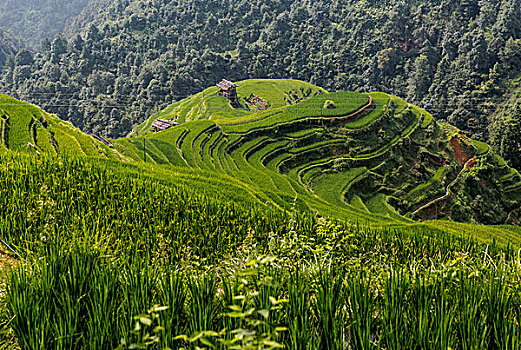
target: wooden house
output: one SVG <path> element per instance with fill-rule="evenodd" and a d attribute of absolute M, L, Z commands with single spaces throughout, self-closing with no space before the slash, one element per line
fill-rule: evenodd
<path fill-rule="evenodd" d="M 158 119 L 154 121 L 151 126 L 156 128 L 156 132 L 165 130 L 171 127 L 179 125 L 180 124 L 174 121 L 162 119 Z"/>
<path fill-rule="evenodd" d="M 229 99 L 232 104 L 233 105 L 237 105 L 239 100 L 236 89 L 239 86 L 225 79 L 224 79 L 219 83 L 218 82 L 217 86 L 220 90 L 221 95 Z"/>

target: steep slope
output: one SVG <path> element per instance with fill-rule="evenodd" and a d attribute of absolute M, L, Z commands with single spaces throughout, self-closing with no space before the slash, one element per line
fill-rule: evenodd
<path fill-rule="evenodd" d="M 0 298 L 0 348 L 35 350 L 66 349 L 91 350 L 147 348 L 178 349 L 232 344 L 227 348 L 250 344 L 261 336 L 266 348 L 306 348 L 311 350 L 380 347 L 381 349 L 459 349 L 462 343 L 482 348 L 483 344 L 500 344 L 502 349 L 520 349 L 518 249 L 520 227 L 474 227 L 486 230 L 491 238 L 506 235 L 515 245 L 508 250 L 488 241 L 484 244 L 428 227 L 372 228 L 363 225 L 345 224 L 292 210 L 291 214 L 253 202 L 223 200 L 222 198 L 200 194 L 199 188 L 177 184 L 177 174 L 172 175 L 170 183 L 151 181 L 144 176 L 152 170 L 142 164 L 123 165 L 113 161 L 99 161 L 91 158 L 43 157 L 43 159 L 0 150 L 0 237 L 20 254 L 15 268 L 3 268 L 4 297 Z M 140 170 L 142 174 L 129 177 L 129 169 Z M 249 344 L 240 343 L 247 328 Z M 461 235 L 465 225 L 452 223 Z M 411 326 L 410 319 L 421 326 Z M 332 310 L 345 310 L 343 315 Z"/>
<path fill-rule="evenodd" d="M 57 116 L 48 113 L 36 106 L 0 93 L 0 150 L 7 150 L 25 153 L 45 158 L 62 155 L 68 158 L 86 157 L 98 165 L 110 167 L 122 177 L 131 177 L 148 178 L 154 181 L 158 181 L 169 186 L 188 186 L 193 190 L 217 198 L 244 203 L 264 204 L 270 199 L 260 189 L 249 186 L 238 179 L 228 176 L 208 171 L 203 173 L 198 169 L 193 169 L 185 167 L 174 169 L 170 166 L 156 165 L 149 161 L 145 164 L 136 164 L 120 163 L 133 158 L 122 155 L 108 140 L 85 134 L 67 122 L 60 120 Z"/>
<path fill-rule="evenodd" d="M 5 0 L 0 3 L 0 28 L 7 28 L 13 33 L 22 39 L 25 43 L 34 48 L 39 47 L 41 40 L 45 38 L 52 38 L 57 34 L 63 31 L 68 20 L 79 14 L 90 0 Z"/>
<path fill-rule="evenodd" d="M 468 138 L 456 128 L 436 121 L 429 113 L 396 97 L 382 93 L 363 94 L 351 92 L 308 94 L 309 98 L 292 105 L 286 100 L 287 105 L 260 111 L 250 108 L 246 100 L 251 93 L 261 95 L 265 84 L 277 85 L 277 80 L 265 81 L 239 81 L 238 95 L 242 97 L 240 106 L 235 108 L 212 87 L 190 98 L 177 102 L 139 126 L 131 139 L 115 140 L 115 146 L 119 152 L 133 159 L 165 164 L 170 164 L 220 172 L 241 179 L 245 182 L 263 189 L 276 204 L 283 206 L 297 196 L 301 205 L 322 214 L 370 221 L 407 222 L 406 218 L 423 219 L 447 218 L 458 221 L 498 224 L 516 220 L 520 202 L 521 177 L 485 144 Z M 157 118 L 175 120 L 182 125 L 154 134 L 151 124 Z M 290 90 L 286 90 L 286 96 L 291 96 Z"/>
<path fill-rule="evenodd" d="M 240 0 L 204 1 L 99 0 L 93 2 L 73 23 L 66 43 L 61 38 L 54 44 L 45 43 L 35 61 L 19 80 L 11 79 L 10 71 L 4 74 L 2 91 L 10 91 L 55 113 L 86 131 L 116 137 L 126 134 L 132 125 L 142 122 L 144 117 L 174 101 L 196 93 L 224 77 L 237 81 L 251 77 L 292 78 L 305 80 L 332 90 L 382 91 L 398 95 L 437 114 L 440 120 L 446 120 L 480 140 L 487 139 L 487 117 L 496 100 L 505 94 L 501 84 L 521 70 L 520 0 L 463 1 L 344 1 L 332 0 L 310 1 L 260 1 Z"/>
<path fill-rule="evenodd" d="M 113 159 L 117 158 L 117 153 L 101 142 L 90 136 L 85 134 L 70 124 L 61 120 L 56 116 L 45 112 L 40 108 L 25 102 L 20 101 L 4 94 L 0 94 L 1 140 L 1 147 L 17 151 L 36 153 L 63 154 L 67 154 L 76 156 L 101 157 Z"/>
<path fill-rule="evenodd" d="M 6 97 L 2 107 L 4 144 L 14 150 L 56 154 L 56 149 L 50 146 L 56 143 L 60 153 L 107 157 L 126 161 L 115 167 L 122 173 L 143 176 L 165 183 L 187 186 L 216 197 L 267 205 L 285 211 L 295 208 L 349 221 L 389 227 L 424 227 L 430 230 L 469 235 L 489 243 L 493 238 L 504 244 L 517 240 L 508 228 L 467 225 L 440 219 L 491 224 L 518 223 L 519 214 L 521 179 L 517 171 L 510 168 L 484 144 L 465 137 L 454 127 L 436 121 L 429 113 L 394 96 L 382 93 L 329 92 L 298 80 L 261 80 L 238 81 L 239 104 L 235 107 L 213 87 L 179 102 L 152 116 L 128 138 L 108 140 L 112 145 L 107 146 L 35 107 Z M 153 121 L 159 119 L 176 120 L 182 124 L 160 132 L 154 132 Z M 90 144 L 91 153 L 83 151 Z"/>
<path fill-rule="evenodd" d="M 9 35 L 7 35 L 0 27 L 0 67 L 1 69 L 4 65 L 8 57 L 15 54 L 16 53 L 19 46 L 19 45 L 16 40 Z"/>
<path fill-rule="evenodd" d="M 521 169 L 521 75 L 512 83 L 512 91 L 506 100 L 500 105 L 497 110 L 491 118 L 490 132 L 491 136 L 491 143 L 502 157 L 506 160 L 509 165 L 517 169 Z"/>

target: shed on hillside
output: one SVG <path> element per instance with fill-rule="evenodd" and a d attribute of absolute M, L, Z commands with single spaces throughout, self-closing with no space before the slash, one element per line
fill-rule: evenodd
<path fill-rule="evenodd" d="M 239 86 L 223 78 L 221 82 L 216 85 L 220 89 L 220 93 L 225 97 L 229 99 L 231 103 L 235 105 L 238 104 L 238 97 L 236 89 Z"/>
<path fill-rule="evenodd" d="M 180 124 L 174 121 L 162 119 L 158 119 L 154 121 L 151 126 L 156 128 L 156 132 L 165 130 L 171 127 L 179 125 Z"/>

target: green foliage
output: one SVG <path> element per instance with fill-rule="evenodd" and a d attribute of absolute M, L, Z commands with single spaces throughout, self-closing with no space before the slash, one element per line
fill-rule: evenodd
<path fill-rule="evenodd" d="M 212 121 L 201 120 L 189 122 L 160 133 L 145 136 L 145 140 L 138 138 L 117 140 L 115 144 L 119 152 L 135 160 L 144 160 L 144 143 L 148 144 L 146 155 L 149 162 L 186 166 L 228 174 L 263 192 L 274 205 L 287 208 L 297 192 L 304 206 L 323 215 L 375 222 L 380 220 L 406 222 L 401 214 L 415 210 L 443 195 L 449 180 L 445 173 L 457 174 L 461 170 L 447 141 L 459 130 L 451 127 L 440 128 L 429 113 L 398 98 L 382 93 L 359 94 L 348 92 L 322 93 L 288 106 L 231 118 L 212 117 Z M 486 201 L 474 202 L 472 187 L 481 186 L 476 183 L 463 187 L 470 194 L 446 201 L 471 209 L 464 212 L 453 210 L 450 218 L 460 220 L 474 220 L 490 223 L 503 223 L 514 202 L 513 197 L 518 189 L 515 177 L 508 181 L 503 181 L 491 192 L 512 191 L 512 197 L 495 200 L 499 204 L 491 215 L 481 215 Z M 474 154 L 495 170 L 487 175 L 482 171 L 478 177 L 493 182 L 492 178 L 500 179 L 505 176 L 505 169 L 496 168 L 495 160 L 487 156 L 491 149 L 480 141 L 461 139 L 469 154 Z M 421 212 L 426 218 L 437 218 L 446 215 L 450 207 L 444 203 L 439 209 L 433 206 Z M 158 116 L 170 114 L 178 107 L 173 105 L 141 125 L 139 131 L 146 134 L 151 121 Z M 183 101 L 180 105 L 199 103 L 202 93 Z M 336 109 L 326 112 L 322 105 L 328 100 L 335 101 Z M 258 80 L 241 82 L 242 86 L 254 89 L 260 85 Z M 349 175 L 357 169 L 366 169 L 365 174 Z M 351 204 L 351 199 L 358 198 L 362 203 Z M 411 143 L 426 145 L 410 148 Z M 277 80 L 269 80 L 272 86 L 277 85 Z M 368 97 L 372 97 L 372 105 L 367 105 Z M 283 80 L 280 87 L 286 87 L 287 81 Z M 222 109 L 224 114 L 231 106 Z M 137 149 L 131 152 L 130 144 Z M 219 115 L 219 108 L 213 114 Z"/>
<path fill-rule="evenodd" d="M 37 260 L 8 273 L 6 313 L 0 313 L 0 318 L 9 318 L 21 348 L 42 349 L 84 348 L 113 349 L 163 349 L 180 347 L 267 348 L 279 347 L 316 349 L 375 348 L 465 348 L 494 343 L 500 348 L 518 348 L 520 288 L 516 252 L 481 245 L 473 241 L 438 232 L 412 228 L 403 230 L 373 229 L 356 225 L 342 225 L 322 219 L 303 231 L 301 219 L 293 213 L 288 224 L 297 231 L 280 233 L 252 245 L 251 236 L 245 238 L 237 251 L 220 259 L 217 264 L 196 259 L 186 260 L 176 268 L 166 260 L 148 260 L 145 252 L 119 254 L 120 250 L 112 244 L 83 245 L 75 243 L 51 247 Z M 255 255 L 277 251 L 278 258 Z"/>
<path fill-rule="evenodd" d="M 335 109 L 336 107 L 333 101 L 330 100 L 326 100 L 324 104 L 324 109 Z"/>
<path fill-rule="evenodd" d="M 14 64 L 14 61 L 11 59 L 16 52 L 18 50 L 19 44 L 16 39 L 12 38 L 11 36 L 6 33 L 0 28 L 0 67 L 1 69 L 10 57 L 10 64 Z"/>
<path fill-rule="evenodd" d="M 253 77 L 293 78 L 306 80 L 332 91 L 343 90 L 402 92 L 413 102 L 426 107 L 479 140 L 487 139 L 487 118 L 508 89 L 510 79 L 517 77 L 520 67 L 519 0 L 497 0 L 464 6 L 456 0 L 437 3 L 427 1 L 386 3 L 358 1 L 351 2 L 325 1 L 319 8 L 293 0 L 286 4 L 239 0 L 227 1 L 219 6 L 194 2 L 153 2 L 142 0 L 119 2 L 90 0 L 80 15 L 70 19 L 67 38 L 51 38 L 67 17 L 77 14 L 87 1 L 52 2 L 40 0 L 35 8 L 27 2 L 8 2 L 3 5 L 2 17 L 6 27 L 22 33 L 24 39 L 40 40 L 43 34 L 51 36 L 41 47 L 32 64 L 24 65 L 25 60 L 10 63 L 2 78 L 2 89 L 35 102 L 86 131 L 113 137 L 125 135 L 131 128 L 159 109 L 203 90 L 224 78 L 237 81 Z M 272 102 L 272 107 L 279 107 L 289 101 L 285 95 L 295 87 L 276 91 L 267 80 L 263 84 L 268 92 L 257 95 Z M 186 105 L 180 120 L 195 120 L 200 113 Z M 297 100 L 307 95 L 307 86 L 296 87 Z M 454 27 L 453 18 L 458 18 L 458 25 Z"/>
<path fill-rule="evenodd" d="M 80 14 L 90 0 L 55 1 L 45 0 L 31 0 L 29 1 L 19 2 L 11 1 L 5 2 L 0 5 L 0 27 L 7 28 L 31 47 L 37 47 L 42 39 L 47 38 L 52 38 L 57 34 L 63 31 L 68 21 L 73 17 Z"/>
<path fill-rule="evenodd" d="M 456 174 L 461 171 L 447 142 L 458 130 L 451 127 L 439 128 L 425 111 L 398 98 L 382 93 L 361 94 L 353 92 L 323 93 L 283 107 L 275 107 L 267 111 L 240 111 L 244 116 L 224 118 L 231 105 L 210 104 L 212 98 L 225 98 L 209 92 L 211 89 L 171 106 L 150 119 L 136 130 L 135 137 L 113 140 L 113 147 L 109 147 L 83 134 L 69 124 L 47 114 L 38 108 L 5 96 L 2 131 L 5 145 L 12 148 L 21 143 L 23 150 L 39 154 L 43 152 L 113 158 L 146 162 L 150 166 L 165 165 L 150 172 L 154 178 L 173 178 L 166 166 L 185 167 L 173 173 L 183 175 L 175 179 L 178 183 L 203 185 L 204 181 L 209 181 L 203 192 L 236 197 L 245 197 L 280 208 L 289 208 L 295 195 L 299 195 L 299 207 L 332 217 L 369 222 L 409 222 L 400 215 L 413 212 L 423 218 L 435 218 L 447 216 L 455 220 L 498 224 L 511 219 L 520 188 L 521 178 L 511 174 L 509 169 L 498 165 L 486 144 L 476 141 L 463 139 L 459 141 L 469 154 L 475 154 L 481 162 L 471 179 L 467 179 L 465 171 L 451 183 L 455 193 L 439 205 L 432 205 L 443 193 L 450 182 L 448 176 L 440 181 L 444 173 Z M 242 87 L 267 93 L 267 83 L 271 87 L 278 86 L 278 91 L 305 83 L 289 80 L 253 80 L 241 82 Z M 168 115 L 186 119 L 181 125 L 156 133 L 150 130 L 151 120 Z M 203 106 L 212 108 L 212 120 L 207 120 L 200 112 Z M 334 101 L 336 108 L 328 111 L 322 107 L 327 100 Z M 182 117 L 177 107 L 188 105 L 191 110 Z M 310 96 L 314 90 L 311 86 L 302 96 Z M 486 198 L 494 198 L 494 207 Z M 356 169 L 365 169 L 362 175 Z M 193 118 L 202 120 L 186 121 Z"/>
<path fill-rule="evenodd" d="M 514 92 L 513 96 L 506 102 L 494 116 L 491 129 L 491 141 L 492 145 L 505 160 L 507 161 L 509 165 L 517 169 L 521 169 L 521 160 L 520 155 L 521 145 L 519 141 L 521 136 L 520 132 L 521 128 L 521 108 L 519 104 L 519 98 L 521 95 L 521 91 L 518 87 Z"/>
<path fill-rule="evenodd" d="M 69 123 L 63 121 L 53 115 L 48 114 L 38 107 L 22 101 L 18 100 L 6 95 L 0 94 L 0 113 L 2 120 L 2 138 L 4 146 L 13 150 L 37 153 L 44 152 L 54 154 L 59 153 L 77 156 L 98 157 L 113 159 L 117 157 L 110 148 L 74 127 Z"/>

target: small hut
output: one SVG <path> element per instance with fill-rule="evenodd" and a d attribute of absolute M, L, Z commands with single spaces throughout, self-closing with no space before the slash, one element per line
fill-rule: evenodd
<path fill-rule="evenodd" d="M 220 93 L 225 97 L 229 99 L 232 104 L 233 105 L 237 105 L 239 100 L 236 89 L 239 86 L 229 81 L 225 79 L 223 79 L 219 84 L 218 82 L 217 86 L 220 90 Z"/>
<path fill-rule="evenodd" d="M 180 124 L 174 121 L 162 119 L 158 119 L 154 121 L 151 126 L 156 128 L 156 132 L 165 130 L 171 127 L 179 125 Z"/>

